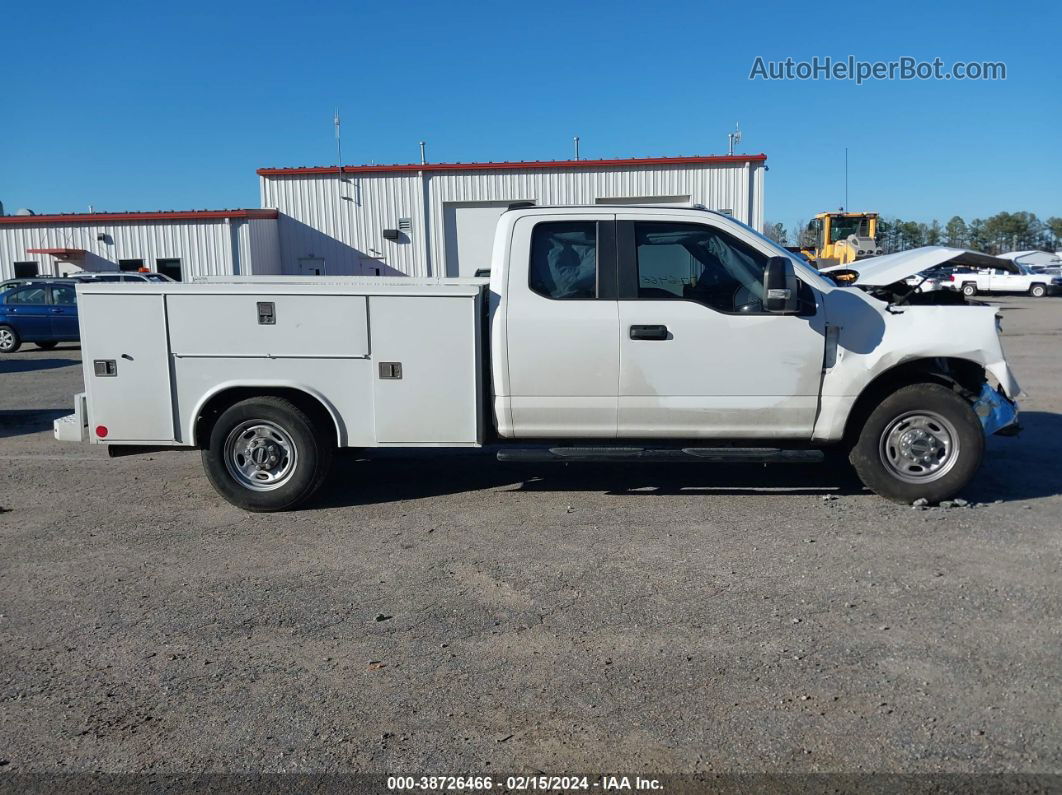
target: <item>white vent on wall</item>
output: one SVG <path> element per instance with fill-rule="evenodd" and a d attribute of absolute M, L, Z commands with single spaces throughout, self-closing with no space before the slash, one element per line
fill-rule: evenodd
<path fill-rule="evenodd" d="M 409 233 L 412 229 L 412 219 L 407 217 L 408 218 L 400 218 L 398 221 L 398 229 L 403 232 Z"/>

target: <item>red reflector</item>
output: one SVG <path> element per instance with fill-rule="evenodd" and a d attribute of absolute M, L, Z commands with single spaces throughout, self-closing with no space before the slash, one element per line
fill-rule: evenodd
<path fill-rule="evenodd" d="M 102 425 L 98 425 L 95 430 L 97 436 L 101 438 L 105 438 L 108 434 L 108 428 Z"/>

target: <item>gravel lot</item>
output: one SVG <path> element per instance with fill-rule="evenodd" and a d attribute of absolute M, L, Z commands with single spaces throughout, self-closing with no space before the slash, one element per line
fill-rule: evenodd
<path fill-rule="evenodd" d="M 0 357 L 0 762 L 3 771 L 381 771 L 411 773 L 568 772 L 1062 772 L 1062 463 L 1062 299 L 1002 299 L 1007 352 L 1026 391 L 1021 438 L 991 438 L 985 466 L 965 497 L 977 507 L 920 510 L 886 503 L 829 468 L 504 466 L 481 454 L 344 458 L 322 500 L 295 515 L 250 515 L 227 505 L 208 488 L 194 452 L 109 460 L 102 449 L 56 443 L 50 436 L 50 419 L 66 412 L 81 381 L 77 346 Z"/>

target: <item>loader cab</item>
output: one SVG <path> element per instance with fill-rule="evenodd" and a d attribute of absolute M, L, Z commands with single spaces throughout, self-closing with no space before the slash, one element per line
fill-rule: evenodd
<path fill-rule="evenodd" d="M 834 213 L 820 213 L 809 223 L 807 229 L 813 244 L 802 249 L 802 254 L 820 268 L 840 264 L 847 264 L 869 256 L 875 256 L 881 252 L 875 241 L 878 217 L 877 213 L 856 213 L 836 212 Z M 854 245 L 850 243 L 853 239 L 858 242 Z"/>

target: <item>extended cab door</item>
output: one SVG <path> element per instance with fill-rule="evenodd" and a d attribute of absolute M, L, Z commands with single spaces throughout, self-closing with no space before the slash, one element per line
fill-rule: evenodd
<path fill-rule="evenodd" d="M 616 436 L 619 359 L 617 328 L 615 233 L 614 214 L 591 212 L 528 215 L 518 219 L 513 226 L 505 292 L 507 391 L 497 394 L 496 408 L 501 434 L 517 437 L 612 437 Z"/>
<path fill-rule="evenodd" d="M 741 227 L 714 216 L 673 222 L 665 216 L 620 215 L 616 218 L 619 259 L 619 324 L 620 374 L 618 408 L 619 437 L 726 438 L 784 437 L 810 439 L 816 414 L 825 347 L 823 312 L 810 285 L 801 283 L 803 314 L 782 316 L 763 311 L 763 272 L 772 253 Z"/>

